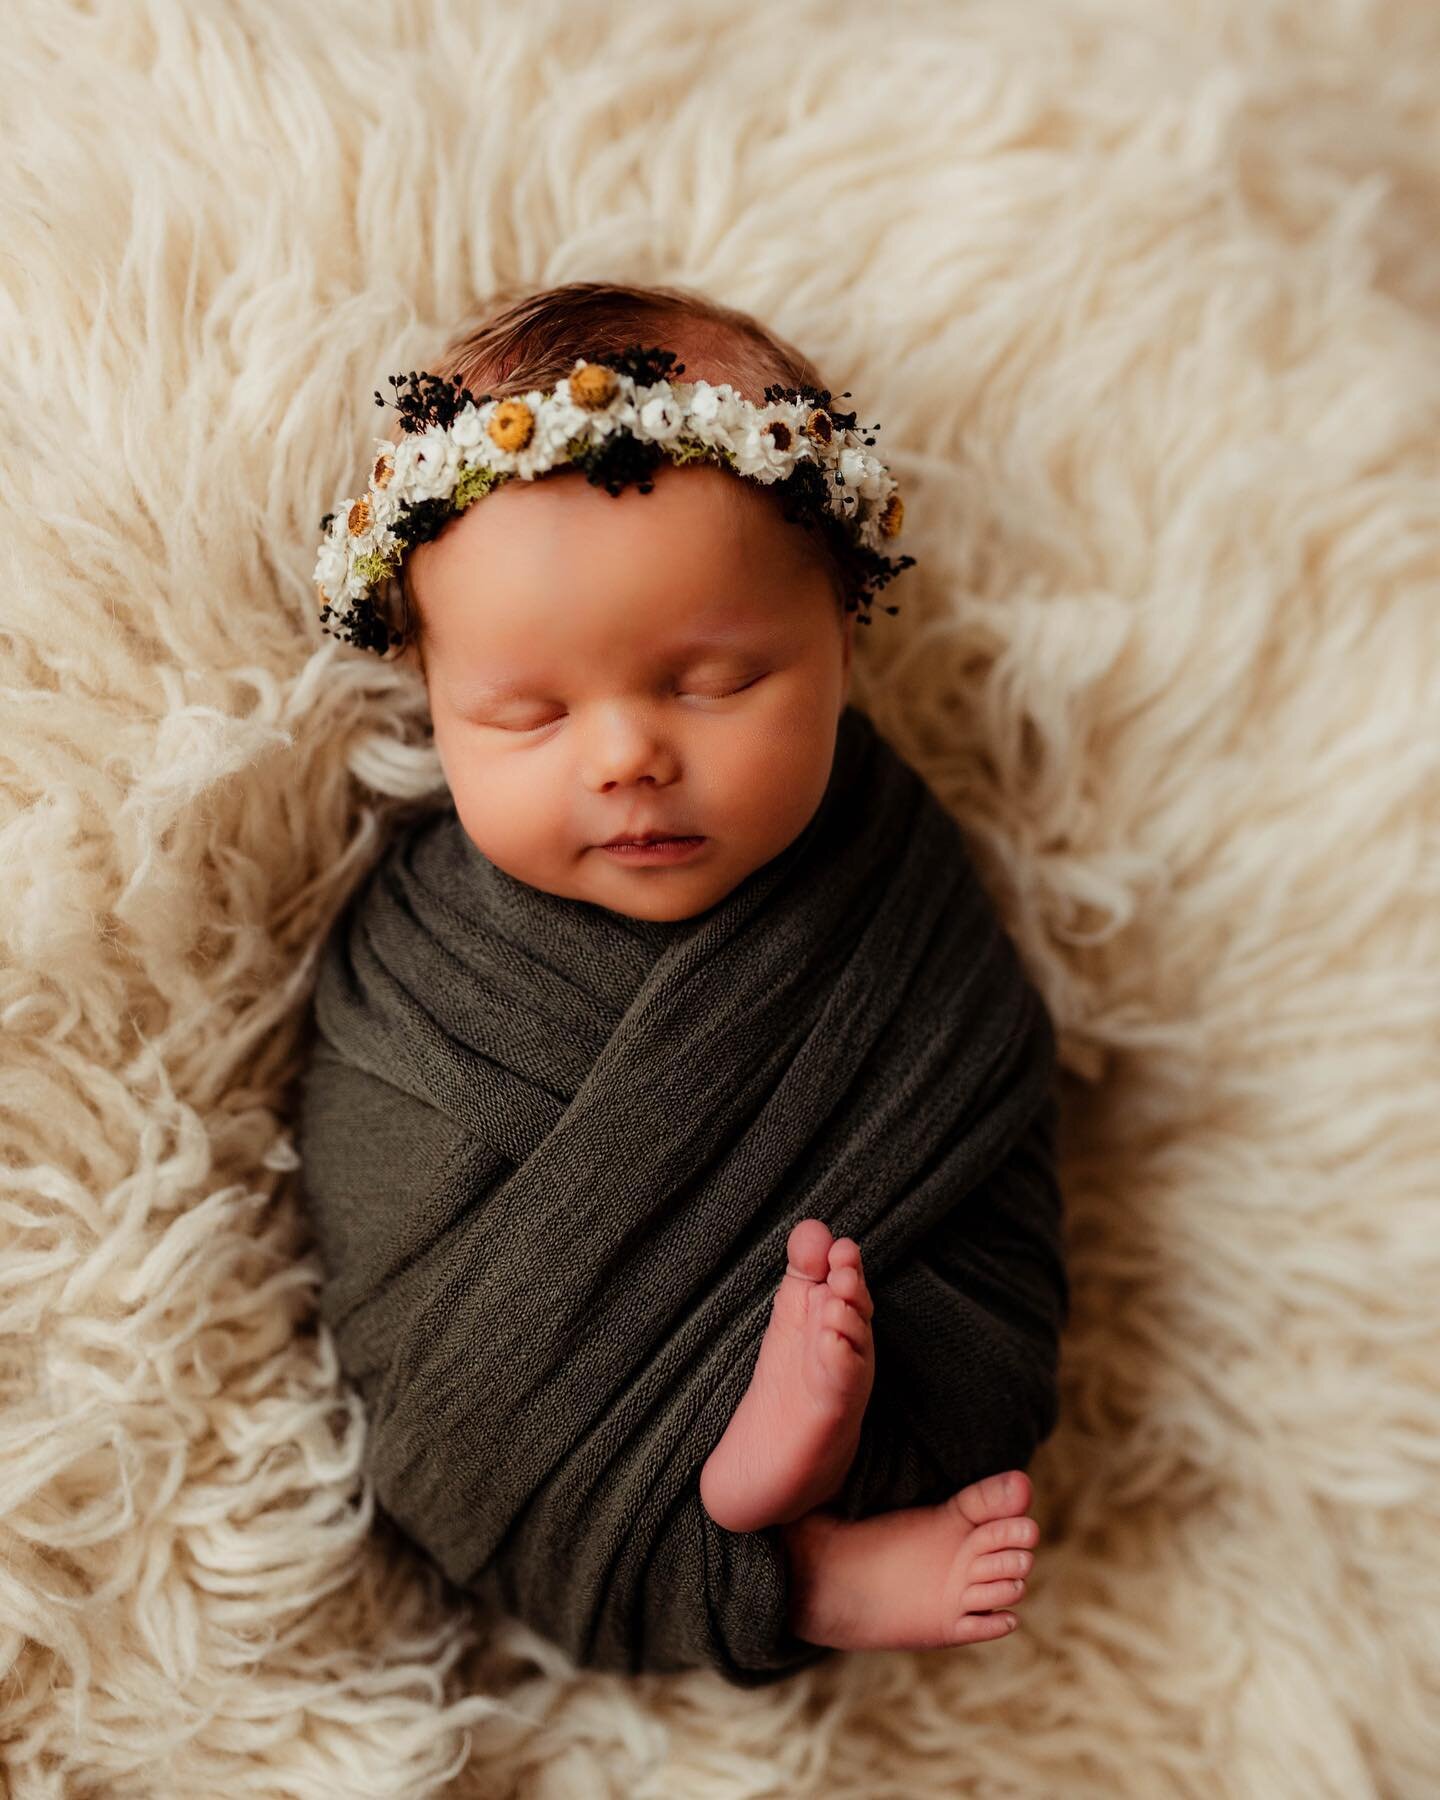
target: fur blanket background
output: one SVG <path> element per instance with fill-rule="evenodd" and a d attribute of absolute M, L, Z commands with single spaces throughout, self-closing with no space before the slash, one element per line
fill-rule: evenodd
<path fill-rule="evenodd" d="M 1440 1770 L 1440 1219 L 1440 904 L 1440 173 L 1440 18 L 1423 0 L 1168 0 L 1163 4 L 483 4 L 19 0 L 0 39 L 0 309 L 7 343 L 0 639 L 0 1750 L 12 1795 L 197 1796 L 895 1796 L 1428 1796 Z M 709 1676 L 577 1679 L 524 1629 L 479 1617 L 374 1526 L 358 1471 L 363 1424 L 313 1316 L 319 1272 L 294 1205 L 293 1066 L 320 941 L 399 807 L 437 791 L 422 688 L 319 635 L 310 578 L 320 515 L 350 490 L 388 373 L 416 367 L 495 285 L 604 277 L 688 282 L 771 319 L 874 419 L 905 492 L 911 570 L 858 646 L 852 694 L 961 817 L 1062 1033 L 1064 1166 L 1074 1294 L 1059 1430 L 1031 1468 L 1043 1541 L 1013 1638 L 945 1652 L 856 1654 L 748 1696 Z"/>

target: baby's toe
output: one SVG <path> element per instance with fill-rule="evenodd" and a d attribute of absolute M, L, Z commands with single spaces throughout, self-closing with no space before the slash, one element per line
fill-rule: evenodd
<path fill-rule="evenodd" d="M 977 1582 L 998 1580 L 1003 1577 L 1027 1577 L 1033 1568 L 1035 1558 L 1030 1551 L 1018 1547 L 976 1556 L 971 1567 L 971 1578 Z"/>
<path fill-rule="evenodd" d="M 858 1352 L 867 1352 L 873 1343 L 869 1322 L 855 1305 L 832 1292 L 826 1298 L 821 1313 L 821 1324 L 844 1337 Z"/>
<path fill-rule="evenodd" d="M 834 1245 L 828 1227 L 820 1219 L 808 1218 L 799 1222 L 790 1232 L 787 1242 L 787 1274 L 818 1282 L 826 1281 L 828 1268 L 827 1254 Z"/>
<path fill-rule="evenodd" d="M 839 1398 L 847 1402 L 868 1391 L 872 1366 L 868 1342 L 858 1344 L 851 1335 L 836 1329 L 821 1329 L 817 1335 L 813 1351 L 823 1385 L 817 1392 L 824 1391 L 832 1398 Z"/>
<path fill-rule="evenodd" d="M 1025 1597 L 1027 1589 L 1024 1579 L 1016 1578 L 1007 1580 L 972 1584 L 964 1590 L 960 1597 L 962 1607 L 967 1611 L 980 1611 L 1018 1604 Z"/>
<path fill-rule="evenodd" d="M 873 1303 L 864 1279 L 863 1270 L 858 1263 L 843 1262 L 838 1265 L 834 1262 L 832 1254 L 828 1284 L 833 1293 L 857 1309 L 867 1322 L 873 1317 Z"/>
<path fill-rule="evenodd" d="M 857 1241 L 852 1237 L 835 1238 L 829 1247 L 828 1258 L 829 1265 L 832 1270 L 845 1266 L 858 1267 L 861 1261 L 861 1252 Z"/>

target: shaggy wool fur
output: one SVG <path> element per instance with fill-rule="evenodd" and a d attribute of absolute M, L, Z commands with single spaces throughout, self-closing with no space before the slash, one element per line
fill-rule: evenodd
<path fill-rule="evenodd" d="M 14 1796 L 664 1796 L 1398 1796 L 1432 1794 L 1440 1764 L 1439 1286 L 1440 654 L 1440 20 L 1425 0 L 1163 0 L 1157 5 L 727 0 L 297 5 L 274 0 L 17 0 L 0 35 L 0 309 L 5 335 L 0 868 L 0 1751 Z M 436 794 L 423 688 L 318 634 L 310 576 L 320 516 L 355 485 L 387 373 L 418 367 L 494 285 L 586 278 L 685 281 L 766 317 L 881 423 L 919 561 L 858 644 L 852 694 L 958 815 L 1060 1029 L 1073 1314 L 1063 1352 L 1061 1425 L 1031 1467 L 1043 1540 L 1013 1637 L 950 1651 L 845 1656 L 751 1696 L 710 1677 L 576 1678 L 542 1641 L 465 1605 L 376 1523 L 359 1474 L 363 1423 L 314 1315 L 319 1272 L 295 1203 L 294 1073 L 318 945 L 400 807 Z"/>

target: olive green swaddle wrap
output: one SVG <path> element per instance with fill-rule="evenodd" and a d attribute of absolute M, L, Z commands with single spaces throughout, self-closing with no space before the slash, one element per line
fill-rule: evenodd
<path fill-rule="evenodd" d="M 795 1223 L 812 1214 L 859 1243 L 875 1307 L 876 1379 L 855 1464 L 831 1508 L 851 1517 L 940 1499 L 982 1475 L 1025 1464 L 1056 1423 L 1058 1342 L 1069 1309 L 1054 1158 L 1054 1028 L 977 876 L 956 821 L 860 711 L 845 708 L 825 799 L 800 836 L 702 915 L 677 922 L 648 922 L 514 880 L 473 846 L 452 807 L 403 827 L 335 925 L 321 965 L 301 1118 L 302 1183 L 326 1272 L 320 1307 L 369 1416 L 366 1461 L 380 1506 L 456 1583 L 523 1619 L 585 1666 L 633 1672 L 711 1667 L 741 1686 L 766 1683 L 831 1653 L 791 1632 L 781 1529 L 735 1534 L 714 1524 L 698 1498 L 699 1473 L 749 1383 Z"/>

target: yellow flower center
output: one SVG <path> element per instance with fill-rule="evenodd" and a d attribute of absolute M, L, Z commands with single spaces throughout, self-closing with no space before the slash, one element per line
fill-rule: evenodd
<path fill-rule="evenodd" d="M 519 398 L 499 402 L 494 409 L 487 429 L 494 442 L 503 450 L 514 452 L 523 448 L 530 440 L 534 427 L 534 417 L 527 403 Z"/>
<path fill-rule="evenodd" d="M 598 410 L 609 404 L 618 388 L 618 381 L 613 371 L 603 364 L 586 363 L 569 376 L 569 393 L 574 403 L 587 410 Z"/>

